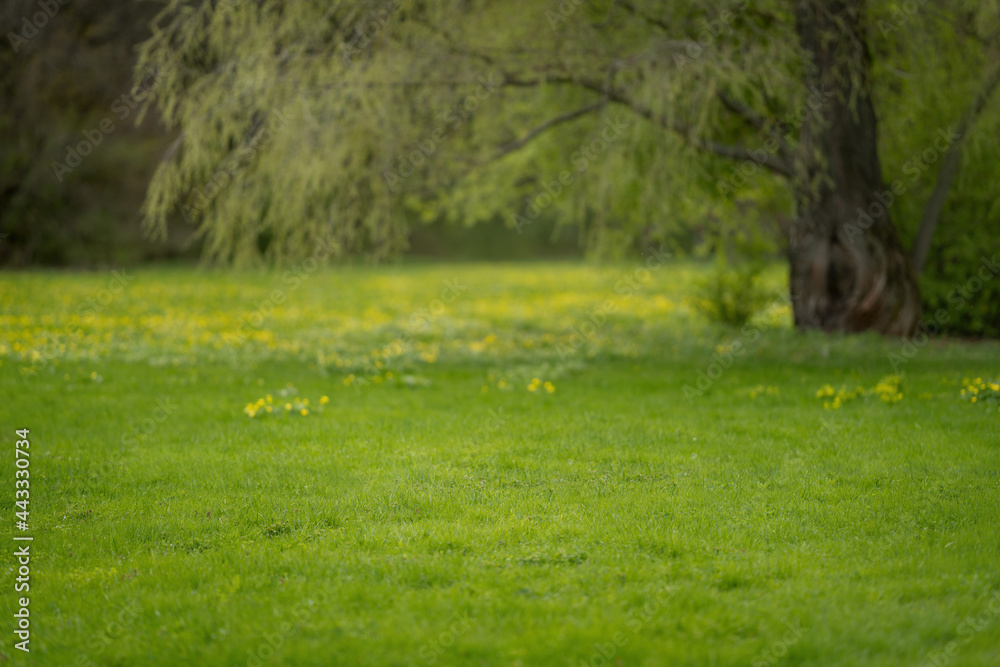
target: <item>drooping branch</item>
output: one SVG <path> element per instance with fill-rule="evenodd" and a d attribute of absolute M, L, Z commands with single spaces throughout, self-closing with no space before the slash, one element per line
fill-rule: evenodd
<path fill-rule="evenodd" d="M 526 79 L 504 73 L 504 85 L 519 87 L 525 87 L 556 83 L 573 84 L 603 95 L 608 100 L 626 107 L 639 116 L 677 134 L 692 147 L 717 156 L 739 161 L 752 160 L 776 174 L 790 179 L 793 174 L 791 164 L 780 157 L 769 154 L 762 160 L 752 156 L 746 147 L 730 145 L 699 137 L 691 127 L 678 121 L 668 119 L 629 97 L 625 91 L 620 88 L 610 87 L 607 83 L 578 77 L 552 77 L 541 79 Z"/>
<path fill-rule="evenodd" d="M 561 124 L 569 122 L 587 114 L 597 110 L 605 106 L 606 101 L 602 99 L 573 111 L 562 114 L 539 125 L 520 138 L 502 146 L 498 152 L 493 158 L 493 161 L 509 153 L 521 148 L 534 139 L 548 130 Z"/>
<path fill-rule="evenodd" d="M 790 159 L 793 152 L 790 145 L 779 132 L 775 131 L 774 124 L 746 105 L 731 97 L 722 91 L 718 91 L 717 95 L 724 108 L 741 118 L 747 124 L 772 138 L 778 145 L 778 151 L 786 161 Z"/>
<path fill-rule="evenodd" d="M 997 67 L 986 80 L 959 122 L 955 132 L 955 136 L 942 161 L 942 165 L 938 173 L 934 189 L 925 207 L 911 253 L 911 258 L 917 275 L 921 274 L 924 269 L 936 228 L 950 189 L 960 167 L 961 147 L 969 130 L 983 110 L 1000 83 L 1000 67 Z"/>
<path fill-rule="evenodd" d="M 787 143 L 779 136 L 780 156 L 767 155 L 763 160 L 751 156 L 749 148 L 729 145 L 696 136 L 692 128 L 676 121 L 670 121 L 629 97 L 625 91 L 613 86 L 614 66 L 609 69 L 610 76 L 604 81 L 563 74 L 538 76 L 525 78 L 502 68 L 493 56 L 460 46 L 453 36 L 441 27 L 425 22 L 420 22 L 445 40 L 449 51 L 455 54 L 473 58 L 498 69 L 503 79 L 503 86 L 520 87 L 533 87 L 541 85 L 562 84 L 577 85 L 602 95 L 602 103 L 609 101 L 628 107 L 632 112 L 675 133 L 694 148 L 722 157 L 739 161 L 751 159 L 772 172 L 790 179 L 793 174 L 790 158 L 791 150 Z M 666 23 L 644 14 L 629 0 L 620 0 L 619 4 L 627 10 L 664 30 L 670 29 Z M 753 124 L 760 129 L 766 128 L 766 122 L 744 106 L 740 114 L 746 120 L 753 119 Z M 551 126 L 547 125 L 530 132 L 522 142 L 510 149 L 501 149 L 501 155 L 520 147 Z M 571 120 L 593 110 L 588 107 L 587 111 L 579 110 L 570 113 L 567 119 L 552 119 L 557 124 Z M 734 101 L 730 100 L 734 110 L 741 107 Z"/>
<path fill-rule="evenodd" d="M 643 20 L 649 24 L 657 27 L 667 32 L 670 32 L 670 26 L 664 21 L 648 15 L 637 8 L 634 3 L 629 0 L 619 0 L 618 4 L 635 16 Z"/>
<path fill-rule="evenodd" d="M 619 90 L 613 90 L 608 92 L 609 99 L 628 107 L 636 114 L 664 128 L 672 131 L 694 148 L 722 157 L 739 161 L 752 160 L 771 171 L 784 177 L 791 178 L 793 174 L 791 165 L 785 160 L 780 157 L 769 154 L 762 160 L 757 157 L 752 157 L 748 148 L 744 147 L 725 144 L 698 136 L 692 128 L 675 120 L 670 120 L 633 100 Z"/>

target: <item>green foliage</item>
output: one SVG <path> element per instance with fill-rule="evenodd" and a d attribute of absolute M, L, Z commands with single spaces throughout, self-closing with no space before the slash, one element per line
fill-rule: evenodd
<path fill-rule="evenodd" d="M 0 251 L 0 265 L 117 265 L 180 255 L 187 235 L 175 227 L 171 245 L 156 244 L 143 237 L 138 214 L 148 183 L 167 143 L 154 115 L 138 128 L 134 122 L 136 114 L 120 101 L 132 88 L 135 45 L 149 37 L 148 21 L 155 15 L 155 7 L 145 2 L 110 3 L 106 6 L 85 2 L 40 3 L 36 0 L 10 0 L 0 12 L 0 101 Z"/>
<path fill-rule="evenodd" d="M 973 129 L 973 133 L 963 151 L 962 168 L 943 211 L 924 272 L 920 282 L 926 321 L 936 321 L 944 332 L 957 336 L 994 338 L 1000 336 L 1000 271 L 997 267 L 1000 247 L 1000 200 L 995 184 L 1000 183 L 1000 162 L 997 158 L 997 137 L 1000 133 L 1000 98 L 991 103 L 992 113 L 985 114 Z M 948 318 L 937 318 L 936 314 L 943 309 Z"/>
<path fill-rule="evenodd" d="M 996 3 L 962 2 L 954 3 L 949 14 L 942 14 L 928 4 L 915 12 L 906 13 L 898 3 L 876 4 L 872 18 L 881 28 L 872 32 L 876 94 L 881 107 L 892 110 L 880 116 L 880 148 L 886 185 L 899 184 L 905 189 L 889 211 L 907 248 L 913 243 L 924 207 L 937 178 L 944 145 L 941 137 L 948 137 L 997 61 L 996 44 L 984 49 L 978 36 L 995 35 L 1000 31 L 1000 15 Z M 1000 134 L 1000 95 L 995 94 L 972 128 L 963 145 L 961 167 L 939 221 L 927 263 L 920 280 L 925 322 L 935 322 L 939 330 L 955 336 L 1000 336 L 1000 280 L 985 282 L 985 288 L 959 303 L 957 294 L 980 269 L 982 257 L 992 258 L 992 249 L 1000 248 L 1000 207 L 995 184 L 1000 182 L 996 137 Z M 938 319 L 939 310 L 948 315 Z M 938 47 L 925 48 L 931 42 Z"/>
<path fill-rule="evenodd" d="M 727 221 L 720 222 L 715 233 L 708 234 L 703 244 L 694 251 L 696 255 L 711 254 L 713 258 L 710 271 L 698 284 L 695 294 L 695 301 L 702 312 L 714 321 L 733 327 L 742 327 L 756 314 L 778 297 L 773 284 L 768 281 L 765 271 L 780 246 L 778 231 L 764 223 L 763 216 L 745 211 L 740 224 Z"/>
<path fill-rule="evenodd" d="M 756 32 L 769 21 L 735 0 L 708 13 L 696 2 L 673 3 L 675 41 L 665 50 L 662 29 L 614 2 L 574 7 L 567 21 L 552 22 L 548 9 L 524 0 L 476 2 L 296 3 L 186 3 L 174 0 L 157 20 L 160 28 L 143 48 L 139 68 L 154 67 L 165 74 L 152 103 L 170 126 L 182 129 L 181 139 L 152 182 L 145 210 L 148 226 L 158 234 L 176 210 L 197 226 L 210 258 L 226 262 L 284 261 L 307 255 L 319 239 L 329 239 L 339 254 L 366 253 L 380 258 L 402 250 L 411 224 L 444 219 L 464 225 L 500 218 L 512 226 L 566 173 L 573 178 L 531 218 L 574 228 L 597 255 L 620 256 L 639 238 L 652 242 L 728 208 L 713 203 L 717 163 L 704 161 L 688 139 L 719 125 L 734 138 L 747 135 L 746 127 L 723 121 L 714 96 L 722 84 L 750 94 L 776 96 L 791 107 L 804 92 L 772 65 L 794 61 L 789 16 L 769 28 L 774 39 L 759 40 Z M 252 150 L 259 121 L 279 112 L 290 120 L 258 150 Z M 711 19 L 726 29 L 711 37 L 712 49 L 691 47 Z M 545 123 L 584 106 L 592 110 L 569 122 Z M 608 100 L 605 85 L 625 93 Z M 664 128 L 682 125 L 689 128 L 677 134 Z"/>
<path fill-rule="evenodd" d="M 993 249 L 1000 247 L 1000 214 L 984 215 L 982 219 L 994 218 L 994 225 L 983 225 L 973 216 L 964 219 L 959 215 L 947 218 L 942 222 L 952 228 L 948 236 L 935 241 L 930 261 L 920 281 L 924 306 L 924 321 L 936 323 L 941 331 L 960 336 L 994 338 L 1000 336 L 1000 272 L 996 271 L 995 258 L 1000 258 Z M 962 207 L 967 215 L 971 207 Z"/>
<path fill-rule="evenodd" d="M 764 286 L 761 275 L 763 267 L 758 263 L 746 262 L 735 265 L 716 262 L 707 277 L 703 279 L 696 296 L 701 311 L 713 320 L 729 326 L 740 327 L 746 323 L 757 313 L 775 298 Z"/>

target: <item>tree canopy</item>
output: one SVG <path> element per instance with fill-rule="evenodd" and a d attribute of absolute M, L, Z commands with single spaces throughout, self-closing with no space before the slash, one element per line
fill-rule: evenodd
<path fill-rule="evenodd" d="M 948 148 L 996 176 L 995 137 L 1000 121 L 992 96 L 1000 30 L 1000 4 L 965 1 L 733 1 L 718 3 L 567 0 L 540 4 L 521 0 L 418 2 L 171 1 L 154 23 L 153 37 L 143 45 L 137 72 L 158 71 L 158 83 L 150 102 L 180 134 L 151 182 L 145 210 L 148 226 L 159 233 L 178 210 L 204 237 L 210 258 L 229 262 L 282 261 L 307 253 L 323 238 L 343 254 L 391 255 L 404 247 L 409 226 L 438 218 L 466 224 L 501 218 L 516 232 L 542 218 L 580 226 L 593 252 L 615 255 L 634 244 L 684 239 L 694 230 L 778 226 L 787 244 L 809 188 L 820 191 L 831 172 L 810 165 L 830 164 L 821 108 L 840 98 L 837 114 L 858 116 L 858 100 L 871 98 L 878 121 L 874 163 L 887 185 L 902 178 L 907 194 L 892 202 L 893 216 L 906 243 L 913 239 Z M 837 41 L 848 46 L 827 51 L 833 59 L 857 42 L 856 59 L 819 77 L 824 44 Z M 956 169 L 955 187 L 968 192 L 987 175 Z M 805 44 L 810 24 L 818 31 L 814 52 Z M 953 130 L 965 117 L 967 135 L 956 143 Z M 863 281 L 846 273 L 856 292 Z"/>

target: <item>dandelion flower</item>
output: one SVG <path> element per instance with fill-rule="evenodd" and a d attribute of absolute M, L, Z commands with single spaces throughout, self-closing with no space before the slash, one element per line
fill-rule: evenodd
<path fill-rule="evenodd" d="M 292 407 L 291 403 L 287 403 L 283 406 L 286 411 L 290 411 L 292 408 Z"/>
<path fill-rule="evenodd" d="M 547 381 L 544 383 L 544 387 L 547 393 L 552 393 L 555 391 L 555 387 L 551 381 Z"/>
<path fill-rule="evenodd" d="M 325 395 L 320 397 L 320 404 L 323 405 L 328 404 L 329 400 L 328 396 Z"/>
<path fill-rule="evenodd" d="M 309 414 L 309 412 L 306 408 L 302 408 L 300 411 L 301 416 L 305 416 Z"/>

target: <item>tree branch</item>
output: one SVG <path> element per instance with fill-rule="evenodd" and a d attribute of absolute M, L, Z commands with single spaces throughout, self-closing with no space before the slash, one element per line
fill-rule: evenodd
<path fill-rule="evenodd" d="M 911 257 L 915 272 L 919 276 L 924 269 L 938 221 L 949 191 L 960 166 L 961 146 L 969 130 L 1000 83 L 1000 66 L 998 66 L 986 80 L 959 122 L 955 134 L 955 138 L 942 160 L 942 165 L 938 173 L 934 189 L 924 209 L 916 238 L 911 253 Z"/>
<path fill-rule="evenodd" d="M 668 122 L 665 118 L 631 99 L 624 91 L 613 87 L 613 73 L 605 82 L 567 75 L 547 76 L 524 79 L 499 67 L 493 57 L 473 51 L 454 47 L 454 40 L 450 34 L 438 26 L 424 24 L 444 38 L 453 52 L 476 58 L 497 68 L 503 78 L 503 86 L 530 87 L 549 84 L 568 84 L 577 85 L 602 95 L 601 104 L 610 101 L 626 106 L 638 115 L 676 133 L 692 146 L 698 149 L 718 156 L 740 161 L 752 160 L 773 172 L 787 178 L 792 178 L 792 167 L 786 159 L 768 154 L 763 161 L 752 156 L 747 148 L 729 145 L 696 137 L 690 127 L 676 122 Z M 648 17 L 638 11 L 630 0 L 621 0 L 622 6 L 664 29 L 668 29 L 667 24 Z M 520 147 L 552 125 L 548 125 L 537 129 L 519 145 L 509 150 L 502 149 L 498 157 Z M 566 122 L 593 110 L 570 112 L 569 117 L 554 124 Z"/>
<path fill-rule="evenodd" d="M 599 109 L 605 106 L 606 101 L 602 99 L 596 102 L 573 111 L 560 115 L 545 122 L 539 125 L 522 137 L 501 147 L 497 154 L 492 159 L 493 161 L 509 153 L 519 149 L 541 134 L 555 126 L 568 122 Z"/>
<path fill-rule="evenodd" d="M 775 131 L 773 125 L 769 120 L 758 114 L 749 107 L 719 90 L 717 94 L 720 101 L 725 108 L 742 119 L 751 126 L 773 138 L 778 144 L 781 155 L 787 160 L 792 154 L 791 147 L 783 137 Z"/>
<path fill-rule="evenodd" d="M 664 21 L 648 15 L 636 8 L 633 2 L 629 0 L 619 0 L 618 4 L 634 15 L 642 19 L 648 23 L 661 29 L 667 32 L 670 32 L 670 26 Z"/>
<path fill-rule="evenodd" d="M 610 87 L 603 82 L 581 78 L 557 77 L 542 79 L 521 79 L 505 74 L 504 84 L 519 87 L 533 86 L 548 83 L 566 83 L 578 85 L 605 96 L 608 100 L 627 107 L 635 114 L 666 129 L 673 131 L 693 147 L 718 156 L 740 161 L 751 160 L 777 174 L 790 179 L 794 173 L 790 164 L 780 157 L 768 154 L 764 161 L 750 155 L 749 148 L 729 145 L 697 137 L 690 127 L 675 121 L 669 122 L 661 115 L 655 113 L 648 108 L 631 99 L 621 89 Z"/>

